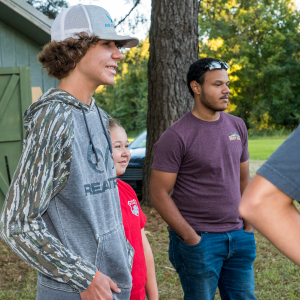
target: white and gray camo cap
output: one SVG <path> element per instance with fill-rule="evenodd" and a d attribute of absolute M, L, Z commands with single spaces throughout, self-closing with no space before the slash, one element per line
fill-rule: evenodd
<path fill-rule="evenodd" d="M 116 33 L 113 21 L 108 12 L 100 6 L 92 5 L 85 5 L 79 4 L 68 8 L 61 11 L 54 21 L 51 28 L 51 40 L 59 42 L 71 37 L 76 38 L 76 34 L 83 32 L 88 33 L 89 35 L 96 34 L 100 39 L 107 40 L 118 41 L 122 42 L 122 47 L 129 48 L 137 46 L 139 41 L 137 38 L 128 36 L 121 36 Z"/>

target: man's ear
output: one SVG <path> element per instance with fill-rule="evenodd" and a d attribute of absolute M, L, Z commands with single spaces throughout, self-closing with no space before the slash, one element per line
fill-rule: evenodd
<path fill-rule="evenodd" d="M 190 85 L 191 89 L 193 90 L 194 94 L 199 94 L 197 95 L 201 94 L 202 89 L 200 84 L 199 83 L 198 84 L 195 80 L 191 82 Z"/>

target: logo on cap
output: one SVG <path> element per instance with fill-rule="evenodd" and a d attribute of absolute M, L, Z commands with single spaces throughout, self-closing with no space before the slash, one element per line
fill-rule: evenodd
<path fill-rule="evenodd" d="M 113 20 L 105 13 L 107 17 L 111 22 L 112 24 L 113 22 Z M 105 24 L 105 27 L 111 27 L 111 24 Z"/>

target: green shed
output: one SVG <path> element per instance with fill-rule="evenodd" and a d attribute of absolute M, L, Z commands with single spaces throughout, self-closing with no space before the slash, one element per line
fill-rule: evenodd
<path fill-rule="evenodd" d="M 0 210 L 2 206 L 9 187 L 9 183 L 17 166 L 22 150 L 22 141 L 25 134 L 22 115 L 29 105 L 36 100 L 46 91 L 51 87 L 55 87 L 59 84 L 57 80 L 49 77 L 43 69 L 37 59 L 38 54 L 44 45 L 50 41 L 50 30 L 52 22 L 49 18 L 24 1 L 22 0 L 0 0 Z"/>

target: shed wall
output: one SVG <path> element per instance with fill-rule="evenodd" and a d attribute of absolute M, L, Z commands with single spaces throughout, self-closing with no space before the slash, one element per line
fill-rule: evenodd
<path fill-rule="evenodd" d="M 59 81 L 56 79 L 49 77 L 41 66 L 37 59 L 38 54 L 42 48 L 42 46 L 40 46 L 23 35 L 14 29 L 4 23 L 0 19 L 0 67 L 11 67 L 26 66 L 30 66 L 31 72 L 31 77 L 32 87 L 41 87 L 43 93 L 47 91 L 50 87 L 55 87 L 58 85 Z"/>

